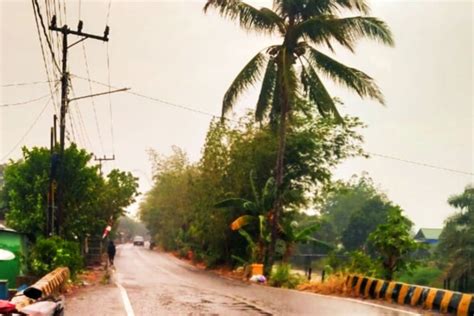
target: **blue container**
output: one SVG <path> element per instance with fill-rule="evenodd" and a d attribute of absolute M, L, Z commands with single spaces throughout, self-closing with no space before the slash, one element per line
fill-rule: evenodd
<path fill-rule="evenodd" d="M 7 300 L 8 298 L 8 280 L 0 280 L 0 299 L 3 300 Z"/>

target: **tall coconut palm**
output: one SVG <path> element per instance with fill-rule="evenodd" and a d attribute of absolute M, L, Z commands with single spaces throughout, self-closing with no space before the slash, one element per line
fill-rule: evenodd
<path fill-rule="evenodd" d="M 278 124 L 279 139 L 275 172 L 275 178 L 277 189 L 277 195 L 272 218 L 272 240 L 269 251 L 273 254 L 277 235 L 277 227 L 282 208 L 281 194 L 283 179 L 287 124 L 288 116 L 297 98 L 305 98 L 314 104 L 321 115 L 334 117 L 338 121 L 343 122 L 334 102 L 320 77 L 321 73 L 336 82 L 354 91 L 361 97 L 374 99 L 383 104 L 384 100 L 380 90 L 371 77 L 363 72 L 340 63 L 316 47 L 323 46 L 334 52 L 333 44 L 337 43 L 353 52 L 357 41 L 362 38 L 369 38 L 391 46 L 393 42 L 391 32 L 384 22 L 374 17 L 369 17 L 370 8 L 365 0 L 273 0 L 273 9 L 265 8 L 257 8 L 239 0 L 208 0 L 203 10 L 215 9 L 224 17 L 239 22 L 242 28 L 270 35 L 279 35 L 282 39 L 282 43 L 265 48 L 256 54 L 240 72 L 225 93 L 222 106 L 222 116 L 232 109 L 241 93 L 250 86 L 262 80 L 262 84 L 255 112 L 256 121 L 262 121 L 266 116 Z M 341 12 L 355 11 L 360 16 L 340 17 Z M 271 258 L 269 264 L 274 263 Z"/>

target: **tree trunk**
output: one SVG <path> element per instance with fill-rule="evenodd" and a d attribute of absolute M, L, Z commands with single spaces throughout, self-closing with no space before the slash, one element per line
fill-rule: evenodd
<path fill-rule="evenodd" d="M 281 105 L 278 144 L 275 172 L 276 196 L 274 204 L 272 217 L 271 220 L 271 237 L 266 258 L 266 262 L 264 272 L 267 277 L 270 276 L 272 267 L 275 259 L 275 254 L 276 242 L 278 238 L 278 225 L 282 210 L 282 201 L 284 170 L 284 157 L 286 145 L 287 115 L 289 111 L 288 88 L 285 84 L 283 78 L 284 69 L 282 68 L 279 80 L 281 80 Z M 287 57 L 283 54 L 282 59 L 283 60 Z M 284 67 L 285 60 L 283 61 L 281 66 Z"/>

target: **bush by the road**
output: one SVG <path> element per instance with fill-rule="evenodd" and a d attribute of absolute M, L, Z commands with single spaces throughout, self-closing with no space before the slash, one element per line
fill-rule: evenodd
<path fill-rule="evenodd" d="M 30 260 L 30 269 L 33 274 L 38 276 L 42 276 L 48 273 L 58 267 L 64 266 L 69 268 L 73 278 L 76 274 L 83 266 L 83 259 L 80 254 L 79 243 L 64 240 L 59 237 L 55 236 L 47 239 L 38 239 L 32 250 Z"/>
<path fill-rule="evenodd" d="M 436 267 L 432 266 L 422 266 L 417 268 L 411 273 L 404 273 L 400 275 L 397 279 L 399 281 L 410 284 L 415 284 L 419 285 L 426 286 L 441 288 L 443 284 L 442 283 L 441 278 L 443 271 Z"/>
<path fill-rule="evenodd" d="M 278 265 L 272 272 L 270 280 L 270 285 L 272 286 L 279 287 L 288 288 L 292 289 L 297 287 L 301 282 L 302 284 L 303 278 L 299 275 L 291 272 L 291 265 L 282 263 Z"/>

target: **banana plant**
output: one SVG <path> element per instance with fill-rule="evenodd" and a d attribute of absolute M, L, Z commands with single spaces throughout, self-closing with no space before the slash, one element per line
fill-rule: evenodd
<path fill-rule="evenodd" d="M 314 233 L 320 228 L 320 224 L 317 222 L 310 223 L 305 225 L 301 225 L 297 222 L 293 220 L 288 220 L 283 222 L 281 226 L 280 225 L 281 233 L 280 237 L 286 244 L 285 252 L 283 255 L 283 261 L 287 262 L 290 257 L 293 253 L 294 249 L 297 244 L 304 243 L 309 243 L 320 246 L 327 249 L 332 249 L 335 247 L 321 240 L 314 238 Z"/>
<path fill-rule="evenodd" d="M 270 177 L 266 182 L 261 193 L 257 190 L 253 176 L 253 171 L 250 174 L 250 183 L 253 196 L 253 201 L 241 198 L 233 198 L 227 199 L 215 204 L 215 208 L 232 208 L 239 209 L 242 213 L 246 213 L 233 220 L 229 227 L 234 231 L 238 231 L 247 241 L 252 260 L 260 262 L 264 260 L 265 251 L 270 239 L 270 232 L 268 228 L 269 218 L 272 213 L 272 208 L 276 194 L 274 179 Z M 251 236 L 248 231 L 242 228 L 249 225 L 257 225 L 259 233 L 255 236 Z"/>

